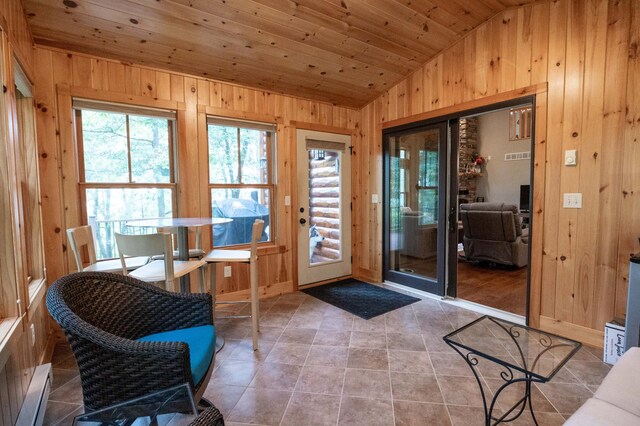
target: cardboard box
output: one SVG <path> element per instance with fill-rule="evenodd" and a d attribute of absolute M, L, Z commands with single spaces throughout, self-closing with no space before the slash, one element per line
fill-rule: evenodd
<path fill-rule="evenodd" d="M 625 327 L 616 321 L 606 323 L 604 337 L 604 350 L 603 361 L 608 364 L 614 365 L 624 353 L 625 349 Z"/>

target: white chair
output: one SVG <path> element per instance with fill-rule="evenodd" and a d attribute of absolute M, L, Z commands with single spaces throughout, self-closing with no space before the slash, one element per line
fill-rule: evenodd
<path fill-rule="evenodd" d="M 202 249 L 201 236 L 201 228 L 196 226 L 195 231 L 195 247 L 189 249 L 189 259 L 202 259 L 206 252 Z M 176 245 L 175 241 L 177 237 L 177 232 L 176 228 L 170 227 L 164 227 L 156 229 L 158 233 L 170 233 L 172 237 L 172 241 L 174 246 L 173 255 L 174 259 L 179 256 L 178 252 L 179 251 L 175 249 Z M 152 260 L 163 260 L 163 255 L 152 256 Z"/>
<path fill-rule="evenodd" d="M 216 290 L 215 281 L 215 263 L 244 263 L 249 264 L 250 270 L 250 293 L 251 315 L 235 315 L 220 317 L 223 318 L 252 318 L 252 324 L 253 346 L 254 350 L 258 350 L 259 314 L 258 275 L 258 267 L 257 244 L 262 234 L 264 227 L 264 220 L 256 219 L 252 227 L 252 237 L 250 250 L 232 250 L 214 249 L 202 259 L 213 266 L 210 271 L 211 281 L 211 292 L 213 299 L 214 311 L 214 320 L 215 318 Z M 230 304 L 247 303 L 244 301 L 225 301 L 218 303 L 225 304 Z"/>
<path fill-rule="evenodd" d="M 67 235 L 70 247 L 73 253 L 76 263 L 78 271 L 106 272 L 115 273 L 120 273 L 122 270 L 122 264 L 120 259 L 100 260 L 96 260 L 95 246 L 92 229 L 88 224 L 83 226 L 67 229 Z M 129 257 L 125 259 L 126 269 L 130 271 L 138 268 L 148 263 L 150 260 L 149 256 L 140 256 L 138 257 Z M 81 250 L 86 245 L 89 259 L 89 265 L 85 267 L 83 262 Z"/>
<path fill-rule="evenodd" d="M 164 255 L 163 260 L 155 260 L 127 274 L 130 276 L 146 282 L 164 282 L 166 290 L 177 291 L 175 279 L 185 276 L 194 271 L 199 270 L 199 286 L 200 292 L 204 292 L 204 267 L 207 263 L 201 260 L 183 261 L 174 261 L 172 248 L 171 235 L 162 233 L 143 235 L 127 235 L 115 233 L 116 240 L 121 260 L 121 268 L 126 276 L 125 256 L 136 256 L 145 255 L 149 256 Z"/>

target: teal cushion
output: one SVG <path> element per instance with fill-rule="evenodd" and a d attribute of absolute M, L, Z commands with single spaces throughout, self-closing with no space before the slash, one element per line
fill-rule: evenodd
<path fill-rule="evenodd" d="M 153 334 L 137 339 L 138 341 L 147 342 L 184 342 L 189 346 L 190 356 L 190 366 L 194 382 L 194 384 L 198 384 L 204 377 L 212 361 L 215 349 L 216 336 L 214 326 L 200 326 L 198 327 L 188 328 Z"/>

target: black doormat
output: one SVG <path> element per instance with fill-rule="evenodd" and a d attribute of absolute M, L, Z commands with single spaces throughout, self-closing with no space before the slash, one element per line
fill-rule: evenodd
<path fill-rule="evenodd" d="M 369 319 L 419 301 L 420 299 L 383 288 L 354 279 L 348 279 L 337 282 L 302 290 L 303 292 L 344 310 L 365 319 Z"/>

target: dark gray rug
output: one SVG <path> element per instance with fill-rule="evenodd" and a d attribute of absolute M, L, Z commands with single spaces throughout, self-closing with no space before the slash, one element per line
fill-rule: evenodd
<path fill-rule="evenodd" d="M 370 319 L 383 314 L 419 301 L 420 299 L 370 284 L 354 279 L 344 280 L 303 290 L 303 292 L 364 319 Z"/>

